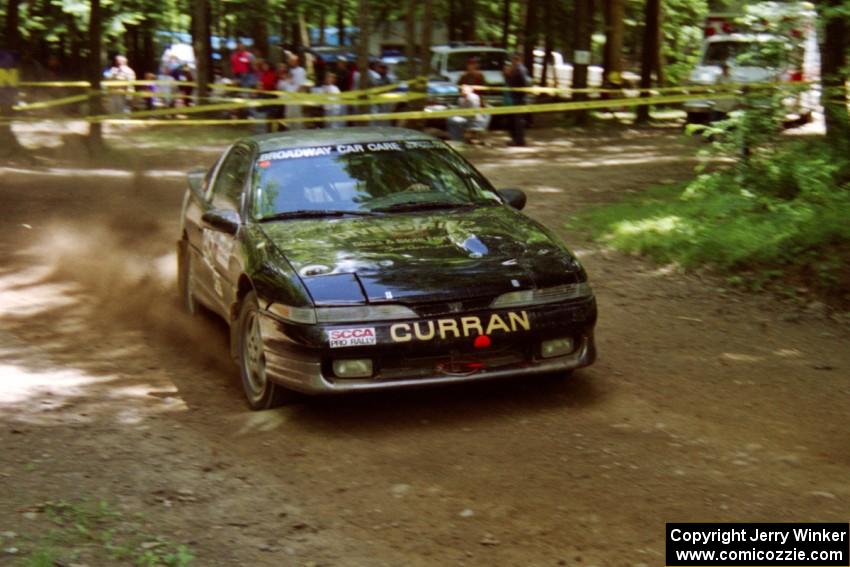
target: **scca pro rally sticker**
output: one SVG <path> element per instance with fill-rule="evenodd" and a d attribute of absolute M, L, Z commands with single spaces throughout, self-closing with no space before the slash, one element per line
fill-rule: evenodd
<path fill-rule="evenodd" d="M 360 328 L 338 329 L 328 331 L 328 336 L 330 348 L 335 348 L 376 345 L 376 333 L 374 327 L 362 327 Z"/>

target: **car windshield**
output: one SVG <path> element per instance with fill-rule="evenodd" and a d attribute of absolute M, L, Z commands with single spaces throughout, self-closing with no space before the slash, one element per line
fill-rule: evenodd
<path fill-rule="evenodd" d="M 703 58 L 703 64 L 721 66 L 725 64 L 733 64 L 741 66 L 764 67 L 769 66 L 769 62 L 772 58 L 771 55 L 778 51 L 782 46 L 779 41 L 718 41 L 709 43 Z"/>
<path fill-rule="evenodd" d="M 362 143 L 298 148 L 260 153 L 253 175 L 253 217 L 259 220 L 310 212 L 337 214 L 341 212 L 364 213 L 443 208 L 447 209 L 497 203 L 501 201 L 488 182 L 461 157 L 440 141 L 415 141 Z"/>
<path fill-rule="evenodd" d="M 447 70 L 451 72 L 461 71 L 465 71 L 469 60 L 474 58 L 478 60 L 479 64 L 479 69 L 483 71 L 501 71 L 506 61 L 506 53 L 501 51 L 461 51 L 449 53 L 447 63 Z"/>

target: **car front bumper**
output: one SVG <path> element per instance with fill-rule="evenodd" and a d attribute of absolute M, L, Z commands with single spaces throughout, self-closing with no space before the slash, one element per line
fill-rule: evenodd
<path fill-rule="evenodd" d="M 521 330 L 510 336 L 493 337 L 492 348 L 478 349 L 473 347 L 474 336 L 440 341 L 395 343 L 390 340 L 390 322 L 361 324 L 357 327 L 375 328 L 376 342 L 372 345 L 349 348 L 329 348 L 327 339 L 329 330 L 340 326 L 297 326 L 283 322 L 267 313 L 260 318 L 265 348 L 266 372 L 270 380 L 287 388 L 307 394 L 330 394 L 460 383 L 502 378 L 560 373 L 591 365 L 596 357 L 594 330 L 596 315 L 595 299 L 562 306 L 548 306 L 528 311 L 534 328 L 530 331 Z M 334 359 L 372 359 L 375 373 L 370 378 L 342 378 L 335 376 L 331 366 Z M 573 339 L 574 349 L 567 354 L 550 358 L 541 357 L 541 341 L 567 336 Z"/>

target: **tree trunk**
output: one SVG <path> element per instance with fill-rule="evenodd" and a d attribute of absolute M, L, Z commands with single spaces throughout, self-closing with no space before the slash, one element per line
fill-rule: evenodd
<path fill-rule="evenodd" d="M 604 0 L 605 42 L 603 58 L 604 76 L 604 84 L 608 86 L 619 86 L 622 82 L 622 73 L 623 69 L 622 58 L 624 31 L 624 17 L 625 9 L 624 0 Z"/>
<path fill-rule="evenodd" d="M 83 59 L 83 54 L 85 50 L 85 46 L 87 42 L 82 33 L 77 27 L 75 17 L 71 15 L 66 15 L 66 24 L 68 27 L 70 39 L 70 50 L 66 68 L 74 71 L 71 73 L 66 73 L 62 78 L 84 79 L 88 79 L 88 70 L 87 65 Z"/>
<path fill-rule="evenodd" d="M 90 5 L 89 32 L 89 59 L 88 64 L 90 89 L 97 93 L 89 99 L 89 113 L 93 116 L 97 116 L 103 113 L 102 97 L 100 96 L 103 67 L 101 56 L 102 48 L 102 17 L 100 0 L 91 0 Z M 103 146 L 102 131 L 102 126 L 100 122 L 91 122 L 89 126 L 89 150 L 93 153 L 101 151 Z"/>
<path fill-rule="evenodd" d="M 20 0 L 7 0 L 6 11 L 5 32 L 6 46 L 9 50 L 20 54 L 21 50 L 19 28 L 19 10 Z"/>
<path fill-rule="evenodd" d="M 463 18 L 461 24 L 461 40 L 465 42 L 470 42 L 475 40 L 476 36 L 476 0 L 463 0 L 462 5 L 462 12 Z"/>
<path fill-rule="evenodd" d="M 358 44 L 357 48 L 358 60 L 359 84 L 355 87 L 362 90 L 368 88 L 369 40 L 369 0 L 358 0 L 357 8 L 358 36 Z"/>
<path fill-rule="evenodd" d="M 508 45 L 511 21 L 511 0 L 503 0 L 502 26 L 501 39 L 501 45 L 503 49 L 507 49 Z"/>
<path fill-rule="evenodd" d="M 641 60 L 641 76 L 640 85 L 641 89 L 649 89 L 652 85 L 652 77 L 658 58 L 657 52 L 659 48 L 659 22 L 660 0 L 646 0 Z M 637 107 L 636 123 L 647 123 L 650 118 L 650 108 L 648 104 Z M 650 97 L 648 90 L 642 90 L 641 97 Z"/>
<path fill-rule="evenodd" d="M 0 157 L 8 157 L 19 153 L 21 149 L 12 129 L 11 120 L 13 116 L 14 94 L 14 83 L 10 88 L 11 93 L 7 96 L 6 88 L 7 84 L 0 84 Z M 12 72 L 11 64 L 2 71 Z M 16 65 L 14 71 L 18 71 L 20 67 Z M 16 57 L 17 53 L 13 52 L 13 57 Z"/>
<path fill-rule="evenodd" d="M 142 68 L 143 72 L 152 72 L 158 74 L 159 72 L 159 65 L 154 52 L 154 42 L 152 24 L 147 21 L 143 23 L 142 36 Z"/>
<path fill-rule="evenodd" d="M 552 85 L 558 87 L 557 69 L 552 68 L 553 58 L 554 39 L 553 6 L 555 0 L 544 0 L 544 57 L 541 72 L 540 83 L 543 87 L 547 85 L 547 77 L 550 73 L 553 78 Z M 533 76 L 533 65 L 530 70 Z"/>
<path fill-rule="evenodd" d="M 345 0 L 339 0 L 337 6 L 337 17 L 338 39 L 339 46 L 344 46 L 346 41 L 345 24 Z"/>
<path fill-rule="evenodd" d="M 573 68 L 572 87 L 576 89 L 586 89 L 588 84 L 588 69 L 591 46 L 592 20 L 592 0 L 575 0 L 574 7 L 574 19 Z M 588 113 L 584 110 L 573 111 L 575 124 L 584 126 L 588 120 Z M 573 100 L 579 101 L 588 99 L 586 93 L 580 92 L 573 95 Z"/>
<path fill-rule="evenodd" d="M 457 0 L 448 0 L 448 19 L 447 23 L 448 27 L 448 39 L 450 43 L 457 40 Z"/>
<path fill-rule="evenodd" d="M 538 38 L 539 21 L 538 10 L 538 6 L 539 0 L 527 0 L 526 17 L 524 23 L 524 43 L 522 44 L 523 62 L 527 69 L 531 72 L 533 68 L 533 51 Z"/>
<path fill-rule="evenodd" d="M 324 46 L 326 42 L 326 6 L 323 2 L 319 7 L 319 30 L 318 45 Z"/>
<path fill-rule="evenodd" d="M 196 96 L 199 103 L 208 96 L 208 90 L 210 55 L 208 49 L 208 39 L 210 34 L 209 19 L 209 7 L 208 0 L 194 0 L 193 5 L 193 27 L 192 31 L 193 41 L 193 45 L 196 61 L 196 81 L 197 85 Z"/>
<path fill-rule="evenodd" d="M 530 0 L 520 0 L 519 16 L 516 29 L 516 43 L 515 47 L 517 52 L 523 51 L 526 39 L 525 29 Z"/>
<path fill-rule="evenodd" d="M 143 77 L 143 70 L 141 66 L 141 60 L 139 44 L 139 29 L 137 25 L 128 25 L 126 29 L 125 42 L 126 52 L 125 54 L 129 61 L 129 65 L 136 70 L 138 79 Z"/>
<path fill-rule="evenodd" d="M 825 0 L 819 4 L 824 22 L 824 39 L 821 48 L 821 66 L 824 114 L 827 138 L 833 147 L 844 148 L 850 143 L 850 116 L 848 116 L 846 78 L 843 73 L 847 64 L 848 34 L 850 34 L 850 23 L 846 17 L 836 13 L 832 14 L 824 13 L 837 8 L 842 4 L 842 0 Z"/>
<path fill-rule="evenodd" d="M 420 51 L 421 49 L 420 68 L 420 75 L 425 76 L 430 76 L 430 70 L 431 64 L 430 60 L 431 56 L 432 29 L 433 21 L 433 0 L 423 0 L 422 3 L 424 7 L 421 30 Z"/>
<path fill-rule="evenodd" d="M 302 46 L 300 23 L 299 19 L 300 17 L 299 3 L 295 0 L 288 0 L 286 4 L 286 10 L 287 14 L 290 40 L 289 45 L 293 52 L 300 54 Z"/>
<path fill-rule="evenodd" d="M 405 19 L 405 49 L 406 67 L 408 78 L 411 79 L 415 77 L 417 73 L 415 58 L 417 57 L 416 46 L 415 27 L 417 0 L 407 0 Z"/>
<path fill-rule="evenodd" d="M 262 58 L 269 58 L 269 38 L 268 22 L 269 14 L 269 6 L 267 0 L 253 0 L 252 5 L 253 9 L 252 18 L 251 34 L 254 41 L 254 46 Z"/>

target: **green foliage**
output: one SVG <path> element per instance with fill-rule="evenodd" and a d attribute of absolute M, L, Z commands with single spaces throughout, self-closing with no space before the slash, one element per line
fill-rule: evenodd
<path fill-rule="evenodd" d="M 666 64 L 664 70 L 668 83 L 678 84 L 684 81 L 697 62 L 700 54 L 703 36 L 704 19 L 708 13 L 708 5 L 707 0 L 667 0 L 663 3 L 664 9 L 664 16 L 662 20 L 662 38 L 661 47 L 663 60 Z"/>
<path fill-rule="evenodd" d="M 687 268 L 708 265 L 730 275 L 751 270 L 756 274 L 740 281 L 756 287 L 789 274 L 805 274 L 806 285 L 827 293 L 840 292 L 847 286 L 847 260 L 841 253 L 850 245 L 850 160 L 845 156 L 833 155 L 821 140 L 783 143 L 767 157 L 749 162 L 744 178 L 740 166 L 700 175 L 690 183 L 656 188 L 638 197 L 610 206 L 594 209 L 579 219 L 578 224 L 592 229 L 598 238 L 623 251 L 645 254 L 661 262 L 672 262 Z"/>
<path fill-rule="evenodd" d="M 161 537 L 145 533 L 139 523 L 140 517 L 129 518 L 114 508 L 105 500 L 95 502 L 83 501 L 72 503 L 63 501 L 45 504 L 44 514 L 49 523 L 49 527 L 28 543 L 19 564 L 23 567 L 50 567 L 80 561 L 93 564 L 120 564 L 141 567 L 188 567 L 195 557 L 186 545 L 176 545 Z"/>
<path fill-rule="evenodd" d="M 842 253 L 850 244 L 850 163 L 850 157 L 834 150 L 823 139 L 792 141 L 781 135 L 789 101 L 793 101 L 803 86 L 745 92 L 727 119 L 707 126 L 690 126 L 690 131 L 700 131 L 709 143 L 703 152 L 732 163 L 725 168 L 700 175 L 686 185 L 657 188 L 638 198 L 592 211 L 581 221 L 595 230 L 599 237 L 622 250 L 647 254 L 660 261 L 676 263 L 688 268 L 711 265 L 756 288 L 787 273 L 804 273 L 808 285 L 827 291 L 838 291 L 849 283 L 850 271 Z M 782 69 L 796 56 L 797 47 L 793 41 L 760 43 L 760 48 L 747 55 L 770 67 Z M 756 275 L 740 279 L 739 270 L 753 270 Z M 766 14 L 751 12 L 751 17 L 765 19 Z"/>

